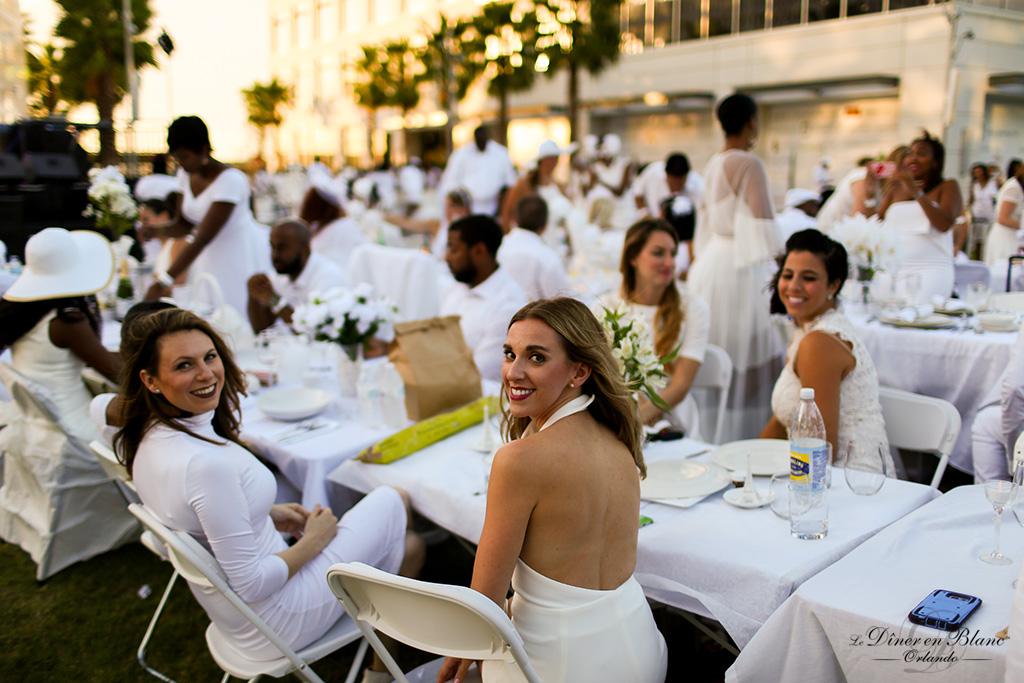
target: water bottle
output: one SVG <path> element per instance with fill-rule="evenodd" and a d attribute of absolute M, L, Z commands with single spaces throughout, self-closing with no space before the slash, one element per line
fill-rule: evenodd
<path fill-rule="evenodd" d="M 16 256 L 11 256 L 7 262 L 6 269 L 10 274 L 17 276 L 22 273 L 23 267 L 21 260 Z"/>
<path fill-rule="evenodd" d="M 391 429 L 397 429 L 404 426 L 408 420 L 405 405 L 405 392 L 404 383 L 400 374 L 392 363 L 386 361 L 381 368 L 381 406 L 382 420 L 385 426 Z"/>
<path fill-rule="evenodd" d="M 827 487 L 828 447 L 823 419 L 815 403 L 813 388 L 802 388 L 800 392 L 800 407 L 790 427 L 790 467 L 789 498 L 791 534 L 797 538 L 807 540 L 821 539 L 827 535 L 828 525 Z"/>
<path fill-rule="evenodd" d="M 381 376 L 381 364 L 374 362 L 364 362 L 361 367 L 357 384 L 358 412 L 359 418 L 363 425 L 371 427 L 380 426 L 382 417 L 380 408 L 381 388 L 380 382 Z"/>

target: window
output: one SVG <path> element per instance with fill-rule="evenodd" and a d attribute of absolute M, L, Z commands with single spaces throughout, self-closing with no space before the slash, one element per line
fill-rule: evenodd
<path fill-rule="evenodd" d="M 872 13 L 880 12 L 882 8 L 882 0 L 848 0 L 847 16 L 855 16 Z"/>
<path fill-rule="evenodd" d="M 889 5 L 890 10 L 902 9 L 932 4 L 929 0 L 890 0 Z"/>
<path fill-rule="evenodd" d="M 812 22 L 839 18 L 840 14 L 840 0 L 809 0 L 808 7 L 808 21 Z"/>
<path fill-rule="evenodd" d="M 740 31 L 747 31 L 765 29 L 766 0 L 740 0 Z"/>
<path fill-rule="evenodd" d="M 797 24 L 801 23 L 801 0 L 774 0 L 773 7 L 772 27 L 776 27 Z"/>
<path fill-rule="evenodd" d="M 654 7 L 653 44 L 656 47 L 660 47 L 672 42 L 673 0 L 655 0 Z"/>
<path fill-rule="evenodd" d="M 626 6 L 626 14 L 627 30 L 626 32 L 642 43 L 644 41 L 645 33 L 646 0 L 629 0 Z"/>
<path fill-rule="evenodd" d="M 721 35 L 726 35 L 732 33 L 732 2 L 729 0 L 713 0 L 709 3 L 708 24 L 708 36 L 711 37 Z"/>
<path fill-rule="evenodd" d="M 701 0 L 680 0 L 680 30 L 679 34 L 680 40 L 685 40 L 698 39 L 700 36 L 701 12 Z"/>

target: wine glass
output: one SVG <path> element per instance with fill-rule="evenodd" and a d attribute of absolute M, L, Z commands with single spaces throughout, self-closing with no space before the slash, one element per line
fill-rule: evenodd
<path fill-rule="evenodd" d="M 990 289 L 988 285 L 983 282 L 970 282 L 967 287 L 965 303 L 976 313 L 987 303 L 989 297 Z"/>
<path fill-rule="evenodd" d="M 908 306 L 916 306 L 919 302 L 920 295 L 922 287 L 922 279 L 920 273 L 916 272 L 905 272 L 900 275 L 899 281 L 901 286 L 902 292 Z"/>
<path fill-rule="evenodd" d="M 877 494 L 884 484 L 888 474 L 888 468 L 884 445 L 879 444 L 874 448 L 867 448 L 864 454 L 859 456 L 854 456 L 854 444 L 853 440 L 847 440 L 841 450 L 841 463 L 847 485 L 854 494 L 868 496 Z"/>
<path fill-rule="evenodd" d="M 276 366 L 277 356 L 274 349 L 274 341 L 281 333 L 272 326 L 263 330 L 257 335 L 255 344 L 257 357 L 257 360 L 261 363 L 272 369 Z"/>
<path fill-rule="evenodd" d="M 986 497 L 993 507 L 995 515 L 994 528 L 994 546 L 993 550 L 980 556 L 981 561 L 995 565 L 1007 565 L 1012 563 L 1012 559 L 1004 555 L 1000 551 L 999 541 L 1002 515 L 1006 507 L 1013 501 L 1017 488 L 1013 482 L 998 480 L 985 482 L 984 487 Z"/>

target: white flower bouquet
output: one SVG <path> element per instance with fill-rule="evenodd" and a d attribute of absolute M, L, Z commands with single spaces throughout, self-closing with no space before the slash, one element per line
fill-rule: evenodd
<path fill-rule="evenodd" d="M 678 348 L 670 354 L 660 357 L 656 354 L 652 337 L 645 323 L 629 315 L 628 311 L 620 307 L 612 309 L 605 308 L 601 320 L 619 368 L 626 383 L 632 391 L 644 394 L 654 405 L 663 410 L 670 408 L 656 391 L 667 385 L 668 376 L 664 366 L 676 359 Z"/>
<path fill-rule="evenodd" d="M 372 289 L 368 284 L 360 284 L 353 288 L 332 288 L 323 293 L 312 292 L 307 303 L 297 308 L 293 314 L 292 325 L 296 332 L 306 334 L 314 341 L 329 342 L 342 346 L 354 361 L 356 349 L 375 337 L 387 343 L 394 339 L 394 320 L 397 309 L 387 298 L 374 297 Z"/>
<path fill-rule="evenodd" d="M 858 279 L 862 281 L 870 281 L 878 270 L 891 270 L 898 262 L 898 244 L 893 231 L 885 229 L 884 225 L 875 217 L 868 217 L 859 214 L 842 218 L 833 229 L 831 236 L 837 241 L 843 244 L 847 251 L 852 265 L 857 269 Z"/>
<path fill-rule="evenodd" d="M 91 169 L 88 174 L 90 185 L 87 192 L 89 204 L 82 214 L 87 217 L 95 217 L 96 227 L 109 229 L 115 236 L 119 236 L 131 229 L 138 214 L 137 206 L 131 195 L 131 191 L 123 175 L 113 166 L 108 166 L 101 169 Z"/>

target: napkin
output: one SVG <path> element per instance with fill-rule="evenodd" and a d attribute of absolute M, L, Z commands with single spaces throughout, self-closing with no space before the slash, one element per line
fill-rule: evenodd
<path fill-rule="evenodd" d="M 926 317 L 934 313 L 934 307 L 929 304 L 920 304 L 922 305 L 908 306 L 900 309 L 896 317 L 903 322 L 912 322 Z"/>

